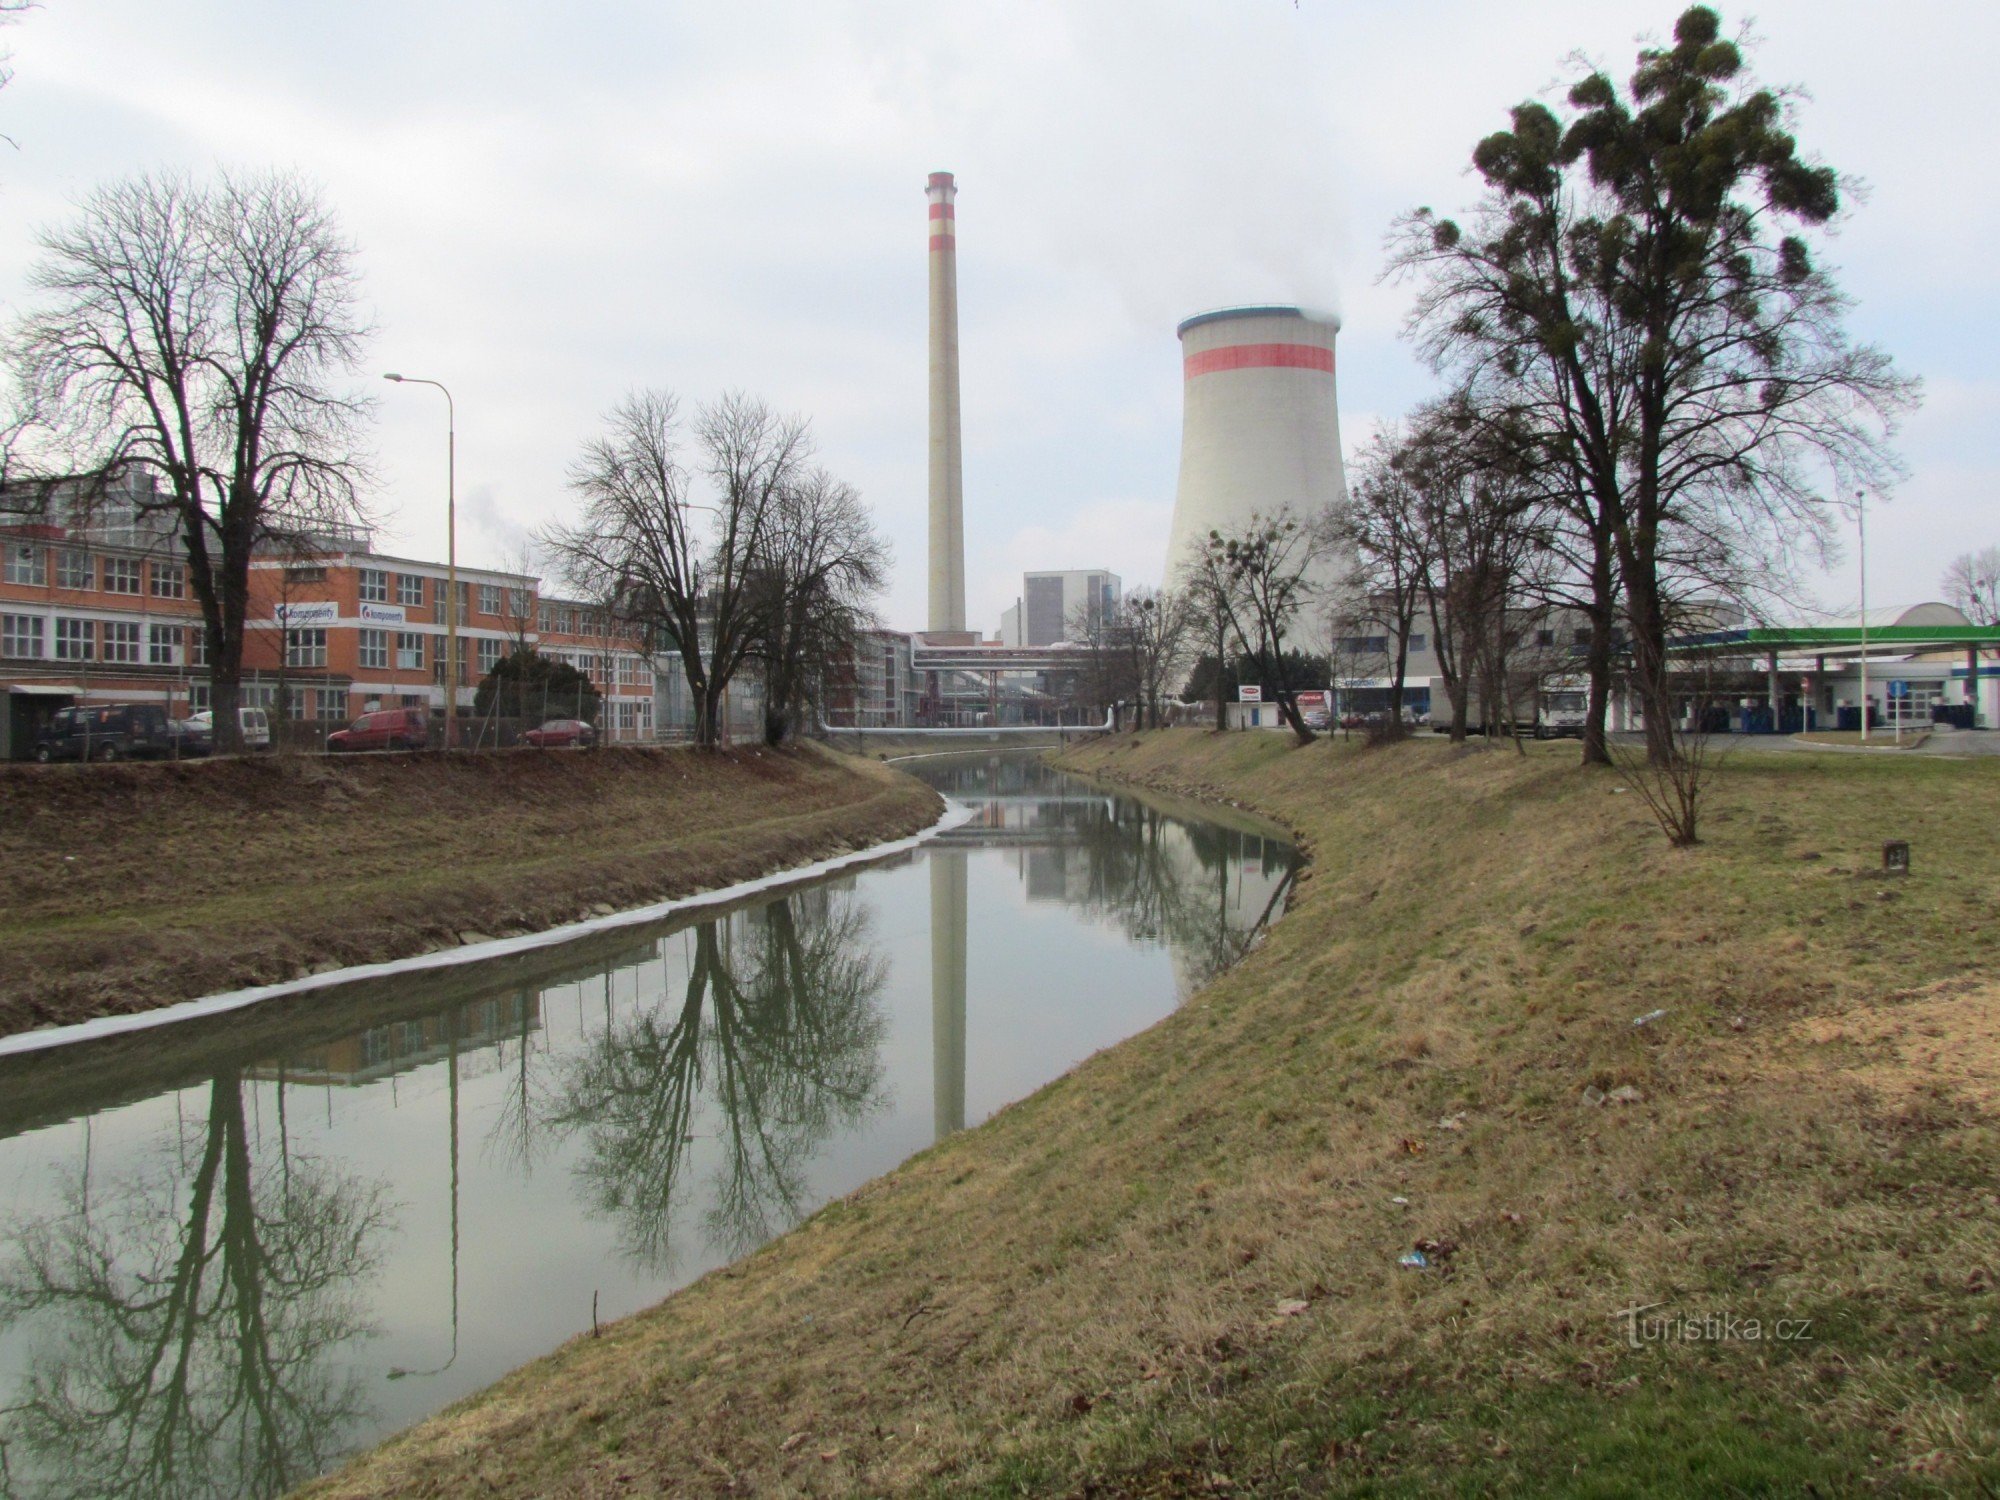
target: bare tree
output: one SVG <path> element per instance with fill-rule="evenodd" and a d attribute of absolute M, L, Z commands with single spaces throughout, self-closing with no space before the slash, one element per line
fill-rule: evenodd
<path fill-rule="evenodd" d="M 1250 642 L 1266 664 L 1281 713 L 1302 746 L 1316 738 L 1297 707 L 1296 693 L 1304 684 L 1293 681 L 1287 650 L 1298 622 L 1309 613 L 1316 591 L 1311 575 L 1332 542 L 1323 518 L 1304 519 L 1283 511 L 1270 518 L 1253 513 L 1240 531 L 1226 535 L 1212 530 L 1206 546 L 1221 585 L 1218 598 L 1238 637 Z"/>
<path fill-rule="evenodd" d="M 1069 697 L 1080 712 L 1109 712 L 1130 700 L 1136 703 L 1140 694 L 1137 644 L 1130 628 L 1120 614 L 1107 612 L 1095 603 L 1087 601 L 1069 611 L 1064 639 L 1083 648 L 1083 670 L 1068 675 Z"/>
<path fill-rule="evenodd" d="M 1990 546 L 1975 553 L 1962 554 L 1949 564 L 1940 583 L 1945 601 L 1960 609 L 1978 625 L 2000 626 L 2000 547 Z"/>
<path fill-rule="evenodd" d="M 1162 726 L 1162 703 L 1185 667 L 1197 626 L 1197 609 L 1186 591 L 1169 588 L 1154 590 L 1138 588 L 1126 595 L 1119 608 L 1118 622 L 1131 663 L 1131 674 L 1137 699 L 1140 728 Z"/>
<path fill-rule="evenodd" d="M 763 669 L 765 741 L 775 746 L 807 724 L 828 672 L 852 658 L 861 633 L 873 623 L 872 604 L 887 583 L 890 555 L 856 489 L 816 467 L 779 492 L 776 522 L 753 564 L 756 622 L 754 654 Z"/>
<path fill-rule="evenodd" d="M 1336 667 L 1344 654 L 1338 644 L 1343 635 L 1360 635 L 1369 627 L 1379 628 L 1389 639 L 1385 662 L 1391 682 L 1386 738 L 1400 737 L 1404 733 L 1403 706 L 1410 639 L 1425 598 L 1424 582 L 1431 565 L 1430 538 L 1402 456 L 1405 434 L 1398 426 L 1380 430 L 1362 451 L 1346 504 L 1337 512 L 1333 523 L 1357 562 L 1336 596 L 1340 599 L 1331 633 Z"/>
<path fill-rule="evenodd" d="M 1644 49 L 1626 87 L 1593 70 L 1569 89 L 1567 120 L 1536 101 L 1515 107 L 1510 128 L 1485 138 L 1472 153 L 1486 193 L 1469 227 L 1420 209 L 1401 221 L 1392 265 L 1421 280 L 1410 328 L 1422 353 L 1496 408 L 1514 409 L 1535 431 L 1551 489 L 1573 505 L 1591 556 L 1594 631 L 1604 640 L 1617 588 L 1654 760 L 1672 756 L 1666 614 L 1673 583 L 1665 558 L 1699 552 L 1675 541 L 1680 528 L 1760 532 L 1777 546 L 1816 549 L 1826 534 L 1828 462 L 1875 485 L 1896 470 L 1885 442 L 1917 391 L 1880 350 L 1849 342 L 1841 323 L 1847 304 L 1804 237 L 1840 213 L 1840 178 L 1799 151 L 1787 95 L 1749 81 L 1740 45 L 1722 37 L 1717 12 L 1695 5 L 1679 17 L 1671 46 Z"/>
<path fill-rule="evenodd" d="M 362 346 L 354 252 L 316 191 L 295 177 L 274 173 L 223 177 L 208 186 L 178 175 L 142 176 L 96 190 L 73 223 L 40 237 L 43 257 L 32 279 L 43 303 L 19 328 L 13 348 L 31 410 L 61 468 L 106 480 L 131 466 L 152 471 L 162 481 L 152 508 L 174 519 L 206 630 L 218 748 L 239 749 L 239 696 L 251 555 L 274 532 L 308 533 L 350 526 L 360 519 L 357 437 L 368 403 L 333 388 L 352 369 Z"/>
<path fill-rule="evenodd" d="M 1199 643 L 1205 660 L 1213 660 L 1215 704 L 1213 728 L 1218 732 L 1226 730 L 1232 640 L 1239 650 L 1246 649 L 1236 620 L 1230 572 L 1223 551 L 1206 546 L 1193 554 L 1182 568 L 1179 589 L 1190 610 L 1189 633 L 1193 641 Z"/>
<path fill-rule="evenodd" d="M 620 620 L 678 653 L 695 709 L 695 743 L 711 748 L 721 741 L 724 694 L 758 643 L 757 565 L 782 521 L 783 498 L 803 481 L 810 448 L 804 420 L 779 416 L 758 400 L 734 393 L 698 410 L 694 423 L 695 464 L 713 503 L 692 499 L 691 474 L 683 461 L 677 399 L 668 391 L 635 391 L 611 410 L 606 434 L 589 442 L 571 470 L 570 483 L 585 505 L 577 524 L 552 527 L 541 539 L 573 589 L 603 604 Z"/>
<path fill-rule="evenodd" d="M 1432 647 L 1449 703 L 1451 741 L 1464 742 L 1476 700 L 1482 728 L 1511 728 L 1514 696 L 1509 665 L 1519 621 L 1515 609 L 1529 560 L 1546 549 L 1538 529 L 1537 498 L 1522 469 L 1473 401 L 1461 395 L 1420 408 L 1410 426 L 1381 457 L 1381 474 L 1368 473 L 1364 500 L 1392 517 L 1368 523 L 1374 530 L 1394 530 L 1399 547 L 1430 626 Z"/>

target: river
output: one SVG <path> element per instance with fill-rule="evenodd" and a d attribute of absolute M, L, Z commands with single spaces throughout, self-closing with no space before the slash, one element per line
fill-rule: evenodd
<path fill-rule="evenodd" d="M 909 763 L 973 817 L 915 852 L 695 919 L 620 929 L 515 956 L 355 984 L 111 1040 L 0 1060 L 0 1495 L 35 1497 L 265 1496 L 282 1491 L 592 1327 L 636 1310 L 783 1232 L 816 1209 L 1159 1019 L 1242 951 L 1284 902 L 1296 855 L 1271 829 L 1138 799 L 1060 774 L 1031 757 L 981 755 Z"/>

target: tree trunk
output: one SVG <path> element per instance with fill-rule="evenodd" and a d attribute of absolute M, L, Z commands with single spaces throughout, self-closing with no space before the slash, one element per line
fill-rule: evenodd
<path fill-rule="evenodd" d="M 1610 538 L 1603 526 L 1592 524 L 1591 601 L 1587 611 L 1590 627 L 1586 664 L 1588 683 L 1587 713 L 1582 735 L 1582 765 L 1612 765 L 1608 744 L 1608 720 L 1610 701 L 1612 638 L 1617 615 L 1616 580 Z"/>

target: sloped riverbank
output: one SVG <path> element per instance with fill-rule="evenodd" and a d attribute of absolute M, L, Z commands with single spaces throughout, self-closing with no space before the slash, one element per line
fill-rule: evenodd
<path fill-rule="evenodd" d="M 153 1008 L 203 994 L 456 946 L 472 936 L 539 930 L 592 914 L 720 886 L 914 832 L 938 816 L 937 795 L 895 772 L 817 750 L 719 752 L 619 747 L 587 752 L 232 759 L 175 763 L 0 768 L 0 857 L 8 897 L 0 907 L 0 1034 Z"/>
<path fill-rule="evenodd" d="M 1432 741 L 1382 750 L 1181 731 L 1104 741 L 1064 757 L 1070 768 L 1254 808 L 1298 830 L 1315 861 L 1268 939 L 1164 1021 L 828 1208 L 747 1260 L 529 1366 L 312 1488 L 318 1494 L 883 1493 L 1851 1493 L 1962 1493 L 2000 1482 L 2000 1273 L 1993 1045 L 2000 774 L 1985 765 L 1811 755 L 1741 759 L 1722 770 L 1703 846 L 1671 851 L 1613 775 L 1576 769 L 1573 748 L 1460 754 Z M 1877 877 L 1882 840 L 1912 840 L 1915 873 L 1895 883 Z"/>

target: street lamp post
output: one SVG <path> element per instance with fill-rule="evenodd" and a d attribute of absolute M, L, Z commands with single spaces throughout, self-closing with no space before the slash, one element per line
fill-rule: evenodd
<path fill-rule="evenodd" d="M 1866 579 L 1865 490 L 1856 490 L 1859 565 L 1860 573 L 1860 626 L 1861 640 L 1860 663 L 1860 739 L 1865 744 L 1869 738 L 1868 619 Z"/>
<path fill-rule="evenodd" d="M 455 404 L 448 388 L 439 381 L 388 372 L 383 378 L 391 382 L 428 385 L 439 389 L 446 397 L 448 413 L 448 570 L 446 616 L 445 746 L 447 750 L 456 749 L 459 676 L 459 627 L 456 563 L 455 502 Z"/>

